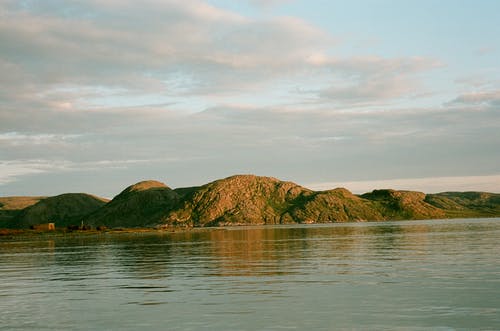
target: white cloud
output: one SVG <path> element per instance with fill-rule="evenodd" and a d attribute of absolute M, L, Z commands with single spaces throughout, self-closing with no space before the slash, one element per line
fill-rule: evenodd
<path fill-rule="evenodd" d="M 202 98 L 204 104 L 210 103 L 215 96 L 272 95 L 278 90 L 290 90 L 291 86 L 315 91 L 315 85 L 326 86 L 313 96 L 327 102 L 339 101 L 344 105 L 368 101 L 384 101 L 405 95 L 419 84 L 415 75 L 440 65 L 436 60 L 418 57 L 390 58 L 367 56 L 343 58 L 329 56 L 338 44 L 335 38 L 318 27 L 295 17 L 249 18 L 196 0 L 182 1 L 175 0 L 138 2 L 134 1 L 77 1 L 71 2 L 49 0 L 24 6 L 22 2 L 8 1 L 3 4 L 3 15 L 0 24 L 0 66 L 0 95 L 5 101 L 3 110 L 11 112 L 15 109 L 74 111 L 91 109 L 102 110 L 113 105 L 125 107 L 132 104 L 131 95 L 146 104 L 148 99 L 161 99 L 161 104 L 188 103 L 187 98 Z M 289 92 L 288 97 L 295 103 L 312 96 Z M 315 82 L 311 84 L 309 77 L 315 77 Z M 385 92 L 381 94 L 374 89 L 381 89 Z"/>
<path fill-rule="evenodd" d="M 10 132 L 0 133 L 0 146 L 6 144 L 11 146 L 34 145 L 48 145 L 52 144 L 59 145 L 72 140 L 82 137 L 82 135 L 78 134 L 28 134 L 16 132 Z"/>
<path fill-rule="evenodd" d="M 68 162 L 62 161 L 34 160 L 17 160 L 1 161 L 0 159 L 0 186 L 15 181 L 20 177 L 28 175 L 38 174 L 46 172 L 55 172 L 63 170 L 68 167 Z"/>
<path fill-rule="evenodd" d="M 269 9 L 269 8 L 281 5 L 285 5 L 284 4 L 293 2 L 293 0 L 248 0 L 251 4 L 258 7 L 258 8 L 265 9 Z"/>
<path fill-rule="evenodd" d="M 482 91 L 465 93 L 460 95 L 449 103 L 449 105 L 454 106 L 489 106 L 500 107 L 500 90 L 492 90 L 488 91 Z"/>
<path fill-rule="evenodd" d="M 319 98 L 346 106 L 365 104 L 372 106 L 376 103 L 383 103 L 390 100 L 422 94 L 422 88 L 417 74 L 441 67 L 442 63 L 433 59 L 419 57 L 401 58 L 384 58 L 375 56 L 363 57 L 355 57 L 346 59 L 330 58 L 321 55 L 317 55 L 309 59 L 311 63 L 316 65 L 330 67 L 333 73 L 337 72 L 340 76 L 328 86 L 319 91 Z"/>

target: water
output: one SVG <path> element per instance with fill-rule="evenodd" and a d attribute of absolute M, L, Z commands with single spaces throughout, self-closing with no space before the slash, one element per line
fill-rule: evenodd
<path fill-rule="evenodd" d="M 473 219 L 469 220 L 449 220 L 237 228 L 173 234 L 131 234 L 8 240 L 0 238 L 0 329 L 11 330 L 324 330 L 350 329 L 445 330 L 500 329 L 500 219 Z"/>

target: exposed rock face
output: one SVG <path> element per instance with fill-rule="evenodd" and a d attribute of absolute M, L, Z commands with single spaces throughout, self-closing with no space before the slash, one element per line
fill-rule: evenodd
<path fill-rule="evenodd" d="M 374 190 L 373 192 L 364 194 L 361 197 L 375 202 L 378 210 L 379 210 L 385 219 L 422 219 L 441 218 L 445 217 L 444 211 L 439 209 L 432 205 L 428 204 L 425 200 L 426 195 L 422 192 L 406 191 L 399 191 L 387 189 L 382 190 Z"/>
<path fill-rule="evenodd" d="M 95 211 L 106 204 L 107 200 L 83 193 L 67 193 L 57 196 L 46 198 L 22 210 L 17 219 L 16 227 L 27 228 L 32 225 L 52 222 L 56 223 L 56 227 L 65 226 L 76 223 L 78 224 L 86 215 Z"/>
<path fill-rule="evenodd" d="M 289 208 L 302 196 L 312 194 L 309 190 L 290 182 L 285 182 L 269 177 L 261 177 L 250 175 L 237 175 L 213 182 L 200 187 L 185 196 L 179 207 L 163 219 L 163 223 L 184 224 L 192 226 L 212 226 L 236 224 L 277 224 L 290 221 L 283 218 Z"/>
<path fill-rule="evenodd" d="M 156 181 L 144 181 L 128 187 L 107 204 L 94 213 L 90 215 L 85 219 L 85 223 L 94 226 L 121 227 L 142 227 L 153 226 L 159 224 L 161 219 L 177 204 L 180 198 L 177 193 L 164 184 Z"/>

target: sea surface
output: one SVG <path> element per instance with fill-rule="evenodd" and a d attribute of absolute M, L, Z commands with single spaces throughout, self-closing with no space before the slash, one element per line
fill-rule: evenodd
<path fill-rule="evenodd" d="M 241 227 L 171 234 L 106 234 L 87 236 L 0 239 L 0 330 L 357 330 L 500 330 L 500 219 L 469 219 L 313 225 Z"/>

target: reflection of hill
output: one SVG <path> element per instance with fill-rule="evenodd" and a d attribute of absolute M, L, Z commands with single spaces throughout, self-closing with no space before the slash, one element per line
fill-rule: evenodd
<path fill-rule="evenodd" d="M 283 275 L 285 271 L 293 275 L 294 270 L 303 269 L 307 261 L 338 259 L 346 258 L 349 253 L 362 237 L 356 236 L 356 228 L 350 227 L 295 227 L 263 227 L 247 229 L 233 229 L 226 231 L 210 231 L 211 253 L 216 256 L 213 261 L 218 261 L 217 276 L 230 276 L 234 275 L 255 276 Z M 315 264 L 310 266 L 312 271 L 319 266 Z"/>

